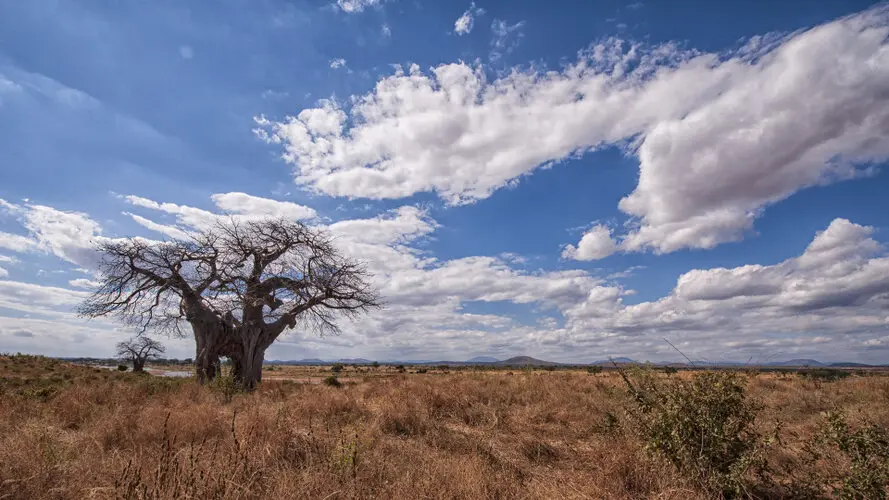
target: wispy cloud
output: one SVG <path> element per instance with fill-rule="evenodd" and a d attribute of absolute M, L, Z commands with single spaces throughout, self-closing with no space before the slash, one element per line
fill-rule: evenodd
<path fill-rule="evenodd" d="M 467 10 L 455 21 L 454 28 L 454 32 L 459 36 L 460 36 L 470 33 L 474 26 L 475 17 L 483 15 L 486 11 L 482 8 L 477 8 L 474 1 Z"/>
<path fill-rule="evenodd" d="M 382 0 L 337 0 L 335 6 L 347 13 L 359 13 L 370 7 L 376 6 L 382 3 Z"/>
<path fill-rule="evenodd" d="M 520 30 L 525 26 L 525 21 L 520 21 L 511 25 L 504 21 L 499 19 L 495 19 L 491 26 L 493 36 L 491 42 L 491 51 L 488 57 L 493 61 L 498 61 L 503 55 L 508 54 L 515 50 L 524 36 L 524 33 Z"/>
<path fill-rule="evenodd" d="M 179 53 L 182 58 L 186 60 L 192 59 L 195 54 L 193 47 L 187 45 L 183 45 L 179 47 Z"/>

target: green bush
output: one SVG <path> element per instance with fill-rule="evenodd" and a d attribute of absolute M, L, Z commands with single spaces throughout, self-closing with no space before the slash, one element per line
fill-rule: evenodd
<path fill-rule="evenodd" d="M 342 387 L 343 384 L 338 379 L 335 375 L 331 375 L 323 379 L 323 383 L 328 386 L 335 387 Z"/>
<path fill-rule="evenodd" d="M 117 366 L 117 370 L 121 372 L 125 372 L 129 369 L 128 368 L 126 365 L 120 364 Z"/>
<path fill-rule="evenodd" d="M 420 368 L 416 370 L 417 375 L 418 374 L 423 374 L 427 373 L 428 370 L 425 368 Z"/>
<path fill-rule="evenodd" d="M 221 373 L 212 380 L 209 385 L 210 389 L 219 393 L 222 397 L 224 403 L 230 403 L 236 393 L 243 392 L 243 387 L 230 372 L 225 373 Z"/>
<path fill-rule="evenodd" d="M 587 367 L 587 371 L 590 375 L 594 375 L 602 372 L 603 370 L 601 366 L 596 365 Z"/>
<path fill-rule="evenodd" d="M 848 499 L 889 499 L 889 430 L 872 423 L 867 423 L 855 429 L 850 426 L 842 412 L 829 412 L 821 430 L 806 447 L 808 467 L 803 486 L 797 485 L 796 490 L 807 491 L 813 496 L 826 493 L 835 498 Z M 829 464 L 829 467 L 817 467 L 819 462 Z"/>
<path fill-rule="evenodd" d="M 344 365 L 341 363 L 336 363 L 331 366 L 331 370 L 333 373 L 337 373 L 341 372 L 344 368 Z"/>
<path fill-rule="evenodd" d="M 28 399 L 33 399 L 45 402 L 53 398 L 58 393 L 58 388 L 51 386 L 46 386 L 42 387 L 36 387 L 23 389 L 20 393 L 23 396 Z"/>
<path fill-rule="evenodd" d="M 697 375 L 690 381 L 674 378 L 667 379 L 659 378 L 650 370 L 640 370 L 632 377 L 621 371 L 633 401 L 629 417 L 634 424 L 647 450 L 666 459 L 681 473 L 711 493 L 735 496 L 749 491 L 751 474 L 765 477 L 766 467 L 763 449 L 767 442 L 755 429 L 754 425 L 760 406 L 746 397 L 741 379 L 737 374 L 726 372 L 707 372 Z"/>

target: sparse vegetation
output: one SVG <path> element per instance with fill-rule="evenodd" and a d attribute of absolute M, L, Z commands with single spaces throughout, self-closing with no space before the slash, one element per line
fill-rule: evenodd
<path fill-rule="evenodd" d="M 816 368 L 812 369 L 802 370 L 797 373 L 802 377 L 813 380 L 823 382 L 831 382 L 845 378 L 851 375 L 850 372 L 844 370 L 825 368 Z"/>
<path fill-rule="evenodd" d="M 809 464 L 801 481 L 795 484 L 797 490 L 813 497 L 824 496 L 846 499 L 889 499 L 889 429 L 871 422 L 863 422 L 856 428 L 850 425 L 843 411 L 826 412 L 821 429 L 805 447 L 806 456 L 804 458 Z"/>
<path fill-rule="evenodd" d="M 766 498 L 882 498 L 886 496 L 889 377 L 875 372 L 822 384 L 810 379 L 767 372 L 755 374 L 683 371 L 669 376 L 655 369 L 627 376 L 637 391 L 663 407 L 642 415 L 642 403 L 630 397 L 617 369 L 589 377 L 585 367 L 553 371 L 492 369 L 484 371 L 451 367 L 450 373 L 420 377 L 388 367 L 355 376 L 350 368 L 337 379 L 327 366 L 280 366 L 252 393 L 218 385 L 226 376 L 204 387 L 192 379 L 165 378 L 76 365 L 34 356 L 0 356 L 0 498 L 258 498 L 635 498 L 711 499 L 725 494 Z M 323 384 L 332 375 L 342 386 L 336 390 Z"/>
<path fill-rule="evenodd" d="M 236 394 L 243 391 L 243 387 L 239 382 L 232 374 L 230 367 L 220 371 L 219 375 L 214 378 L 208 385 L 212 391 L 216 392 L 221 396 L 223 403 L 230 403 L 235 395 Z"/>

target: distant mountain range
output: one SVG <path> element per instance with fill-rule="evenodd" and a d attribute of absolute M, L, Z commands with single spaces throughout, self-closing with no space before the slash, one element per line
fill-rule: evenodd
<path fill-rule="evenodd" d="M 812 359 L 794 359 L 787 361 L 772 362 L 765 364 L 768 366 L 791 366 L 795 367 L 804 366 L 823 367 L 827 365 L 816 360 Z"/>
<path fill-rule="evenodd" d="M 373 361 L 363 358 L 343 358 L 336 361 L 336 363 L 351 364 L 371 364 Z"/>
<path fill-rule="evenodd" d="M 428 360 L 380 360 L 380 364 L 429 365 L 441 364 L 454 366 L 465 365 L 523 366 L 581 366 L 594 365 L 609 366 L 613 364 L 621 365 L 645 363 L 626 357 L 619 357 L 599 360 L 586 363 L 562 363 L 543 360 L 528 356 L 518 356 L 503 360 L 488 356 L 477 356 L 464 361 Z M 695 360 L 691 363 L 685 362 L 666 362 L 650 363 L 657 366 L 688 367 L 692 366 L 701 367 L 737 367 L 741 366 L 762 367 L 792 367 L 796 368 L 811 367 L 840 368 L 862 368 L 888 365 L 871 365 L 859 363 L 847 362 L 824 363 L 813 359 L 793 359 L 785 361 L 772 361 L 764 363 L 732 361 L 719 361 Z M 343 358 L 331 361 L 313 358 L 298 360 L 267 360 L 264 364 L 291 365 L 330 365 L 335 363 L 365 365 L 371 365 L 374 361 L 363 358 Z"/>
<path fill-rule="evenodd" d="M 500 361 L 499 359 L 487 356 L 478 356 L 470 359 L 465 362 L 468 363 L 497 363 Z"/>
<path fill-rule="evenodd" d="M 590 364 L 597 365 L 601 365 L 622 364 L 633 364 L 638 362 L 630 358 L 624 357 L 616 357 L 618 358 L 613 358 L 605 360 L 599 360 Z"/>

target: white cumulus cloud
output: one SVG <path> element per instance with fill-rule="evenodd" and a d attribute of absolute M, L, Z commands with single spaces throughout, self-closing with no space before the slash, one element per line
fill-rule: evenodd
<path fill-rule="evenodd" d="M 443 64 L 425 71 L 415 65 L 380 80 L 372 91 L 343 103 L 327 100 L 282 122 L 258 118 L 260 137 L 283 146 L 285 160 L 293 165 L 296 182 L 326 195 L 379 199 L 407 197 L 419 192 L 435 192 L 451 205 L 477 201 L 539 168 L 612 144 L 623 144 L 627 153 L 639 157 L 639 185 L 618 204 L 631 221 L 629 232 L 614 236 L 622 250 L 668 252 L 684 248 L 707 248 L 742 238 L 765 208 L 806 187 L 866 175 L 869 166 L 889 158 L 889 100 L 884 98 L 889 90 L 889 8 L 882 6 L 791 35 L 756 37 L 737 51 L 718 54 L 681 50 L 674 43 L 651 47 L 610 39 L 581 51 L 576 61 L 558 70 L 517 68 L 491 81 L 482 66 L 463 63 Z M 510 26 L 497 26 L 496 34 Z"/>
<path fill-rule="evenodd" d="M 593 227 L 588 231 L 584 233 L 577 246 L 571 245 L 567 245 L 562 253 L 562 258 L 585 261 L 602 259 L 609 256 L 618 250 L 617 244 L 612 238 L 611 233 L 611 229 L 604 225 L 598 224 Z"/>

